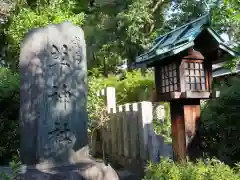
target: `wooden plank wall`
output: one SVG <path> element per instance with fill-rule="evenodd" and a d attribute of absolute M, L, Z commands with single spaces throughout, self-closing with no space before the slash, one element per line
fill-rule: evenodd
<path fill-rule="evenodd" d="M 109 122 L 107 122 L 107 128 L 102 129 L 102 138 L 104 141 L 104 152 L 110 159 L 118 161 L 123 161 L 119 163 L 122 164 L 130 163 L 136 161 L 143 163 L 150 159 L 151 154 L 153 154 L 149 148 L 154 145 L 148 146 L 154 142 L 149 137 L 153 135 L 153 129 L 152 125 L 153 117 L 153 107 L 151 102 L 146 101 L 134 103 L 130 103 L 122 105 L 116 106 L 115 88 L 109 87 L 99 93 L 100 96 L 105 97 L 105 101 L 110 118 Z"/>

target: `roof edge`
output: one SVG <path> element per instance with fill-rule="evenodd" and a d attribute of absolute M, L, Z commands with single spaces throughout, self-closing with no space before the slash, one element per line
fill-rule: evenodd
<path fill-rule="evenodd" d="M 191 24 L 196 22 L 204 18 L 208 17 L 208 22 L 210 26 L 211 22 L 210 13 L 208 13 L 198 18 L 183 25 L 178 27 L 171 31 L 155 39 L 154 41 L 155 41 L 159 38 L 159 39 L 178 30 L 180 30 L 180 29 L 190 25 Z"/>
<path fill-rule="evenodd" d="M 219 43 L 219 48 L 227 52 L 231 55 L 235 57 L 240 57 L 240 52 L 238 52 L 229 47 L 225 44 L 223 43 Z"/>

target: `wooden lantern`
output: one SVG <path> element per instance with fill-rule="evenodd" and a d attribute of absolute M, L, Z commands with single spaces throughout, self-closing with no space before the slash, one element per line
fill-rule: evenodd
<path fill-rule="evenodd" d="M 193 47 L 190 47 L 182 53 L 181 52 L 178 56 L 174 56 L 174 60 L 167 64 L 155 65 L 155 80 L 157 92 L 157 99 L 163 101 L 170 101 L 175 99 L 186 98 L 199 98 L 203 99 L 205 98 L 209 98 L 211 93 L 211 88 L 212 74 L 211 61 L 205 61 L 204 56 L 200 52 L 193 49 Z"/>
<path fill-rule="evenodd" d="M 200 119 L 200 99 L 205 99 L 210 97 L 212 91 L 211 84 L 212 78 L 212 74 L 211 61 L 207 61 L 201 53 L 193 48 L 194 47 L 190 47 L 177 55 L 172 57 L 172 61 L 166 61 L 171 62 L 155 66 L 155 80 L 157 93 L 157 97 L 158 101 L 169 101 L 170 103 L 171 110 L 173 147 L 175 154 L 176 159 L 179 161 L 186 158 L 188 146 L 195 134 L 196 125 L 196 121 Z"/>
<path fill-rule="evenodd" d="M 188 146 L 195 135 L 196 127 L 196 123 L 200 118 L 200 100 L 212 97 L 212 72 L 212 64 L 220 61 L 222 62 L 235 56 L 239 56 L 239 53 L 235 52 L 230 45 L 225 43 L 225 42 L 210 26 L 210 16 L 207 14 L 194 21 L 187 24 L 179 28 L 156 39 L 153 47 L 147 52 L 137 57 L 135 65 L 137 66 L 154 67 L 157 98 L 158 101 L 169 101 L 171 110 L 172 136 L 173 148 L 176 159 L 178 161 L 184 160 L 188 154 L 189 156 Z"/>

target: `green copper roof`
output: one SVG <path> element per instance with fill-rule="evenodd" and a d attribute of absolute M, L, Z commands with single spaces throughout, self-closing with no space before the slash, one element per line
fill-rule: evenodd
<path fill-rule="evenodd" d="M 135 66 L 142 64 L 149 64 L 154 61 L 157 60 L 161 60 L 167 57 L 178 53 L 192 46 L 194 46 L 194 41 L 197 36 L 204 30 L 202 29 L 207 29 L 210 34 L 220 43 L 218 44 L 223 44 L 224 40 L 211 28 L 210 27 L 210 15 L 208 14 L 197 19 L 178 28 L 162 36 L 158 37 L 155 41 L 154 46 L 147 52 L 137 57 L 136 58 Z M 224 45 L 225 51 L 226 49 Z"/>

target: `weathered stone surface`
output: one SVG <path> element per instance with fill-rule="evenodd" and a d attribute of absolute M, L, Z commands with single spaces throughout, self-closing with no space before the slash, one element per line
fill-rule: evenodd
<path fill-rule="evenodd" d="M 87 134 L 87 114 L 86 110 L 87 90 L 87 74 L 86 51 L 86 47 L 83 30 L 79 27 L 75 26 L 67 22 L 55 25 L 50 25 L 44 28 L 34 29 L 27 33 L 21 45 L 20 62 L 20 79 L 21 83 L 20 96 L 20 117 L 21 139 L 20 155 L 22 163 L 29 165 L 46 162 L 49 164 L 55 164 L 70 163 L 77 160 L 76 152 L 83 147 L 87 145 L 88 141 Z"/>
<path fill-rule="evenodd" d="M 97 162 L 92 159 L 88 158 L 81 160 L 78 164 L 72 165 L 65 165 L 48 168 L 41 166 L 43 167 L 26 167 L 25 171 L 24 168 L 21 172 L 18 177 L 19 180 L 51 180 L 119 180 L 119 178 L 117 174 L 112 167 L 101 162 Z"/>
<path fill-rule="evenodd" d="M 25 37 L 21 46 L 20 63 L 20 76 L 21 80 L 20 99 L 21 106 L 20 111 L 21 144 L 20 151 L 21 160 L 23 164 L 21 171 L 17 179 L 22 180 L 119 180 L 118 175 L 111 166 L 107 166 L 102 162 L 97 162 L 90 157 L 89 153 L 87 133 L 87 109 L 86 105 L 87 95 L 87 74 L 86 51 L 86 46 L 83 32 L 81 28 L 74 26 L 70 23 L 66 22 L 58 25 L 50 25 L 44 28 L 36 29 L 31 30 Z"/>
<path fill-rule="evenodd" d="M 20 172 L 18 176 L 17 175 L 17 179 L 22 180 L 119 180 L 119 176 L 115 170 L 109 165 L 106 165 L 104 162 L 95 160 L 89 156 L 83 156 L 79 162 L 77 164 L 59 165 L 50 166 L 49 164 L 39 164 L 34 166 L 30 166 L 22 165 L 19 172 Z M 4 172 L 10 176 L 8 177 L 12 177 L 12 172 L 10 167 L 0 167 L 0 173 Z M 121 173 L 120 176 L 124 176 Z M 1 178 L 0 176 L 0 180 L 4 180 Z M 127 175 L 125 175 L 124 180 L 126 176 Z"/>

